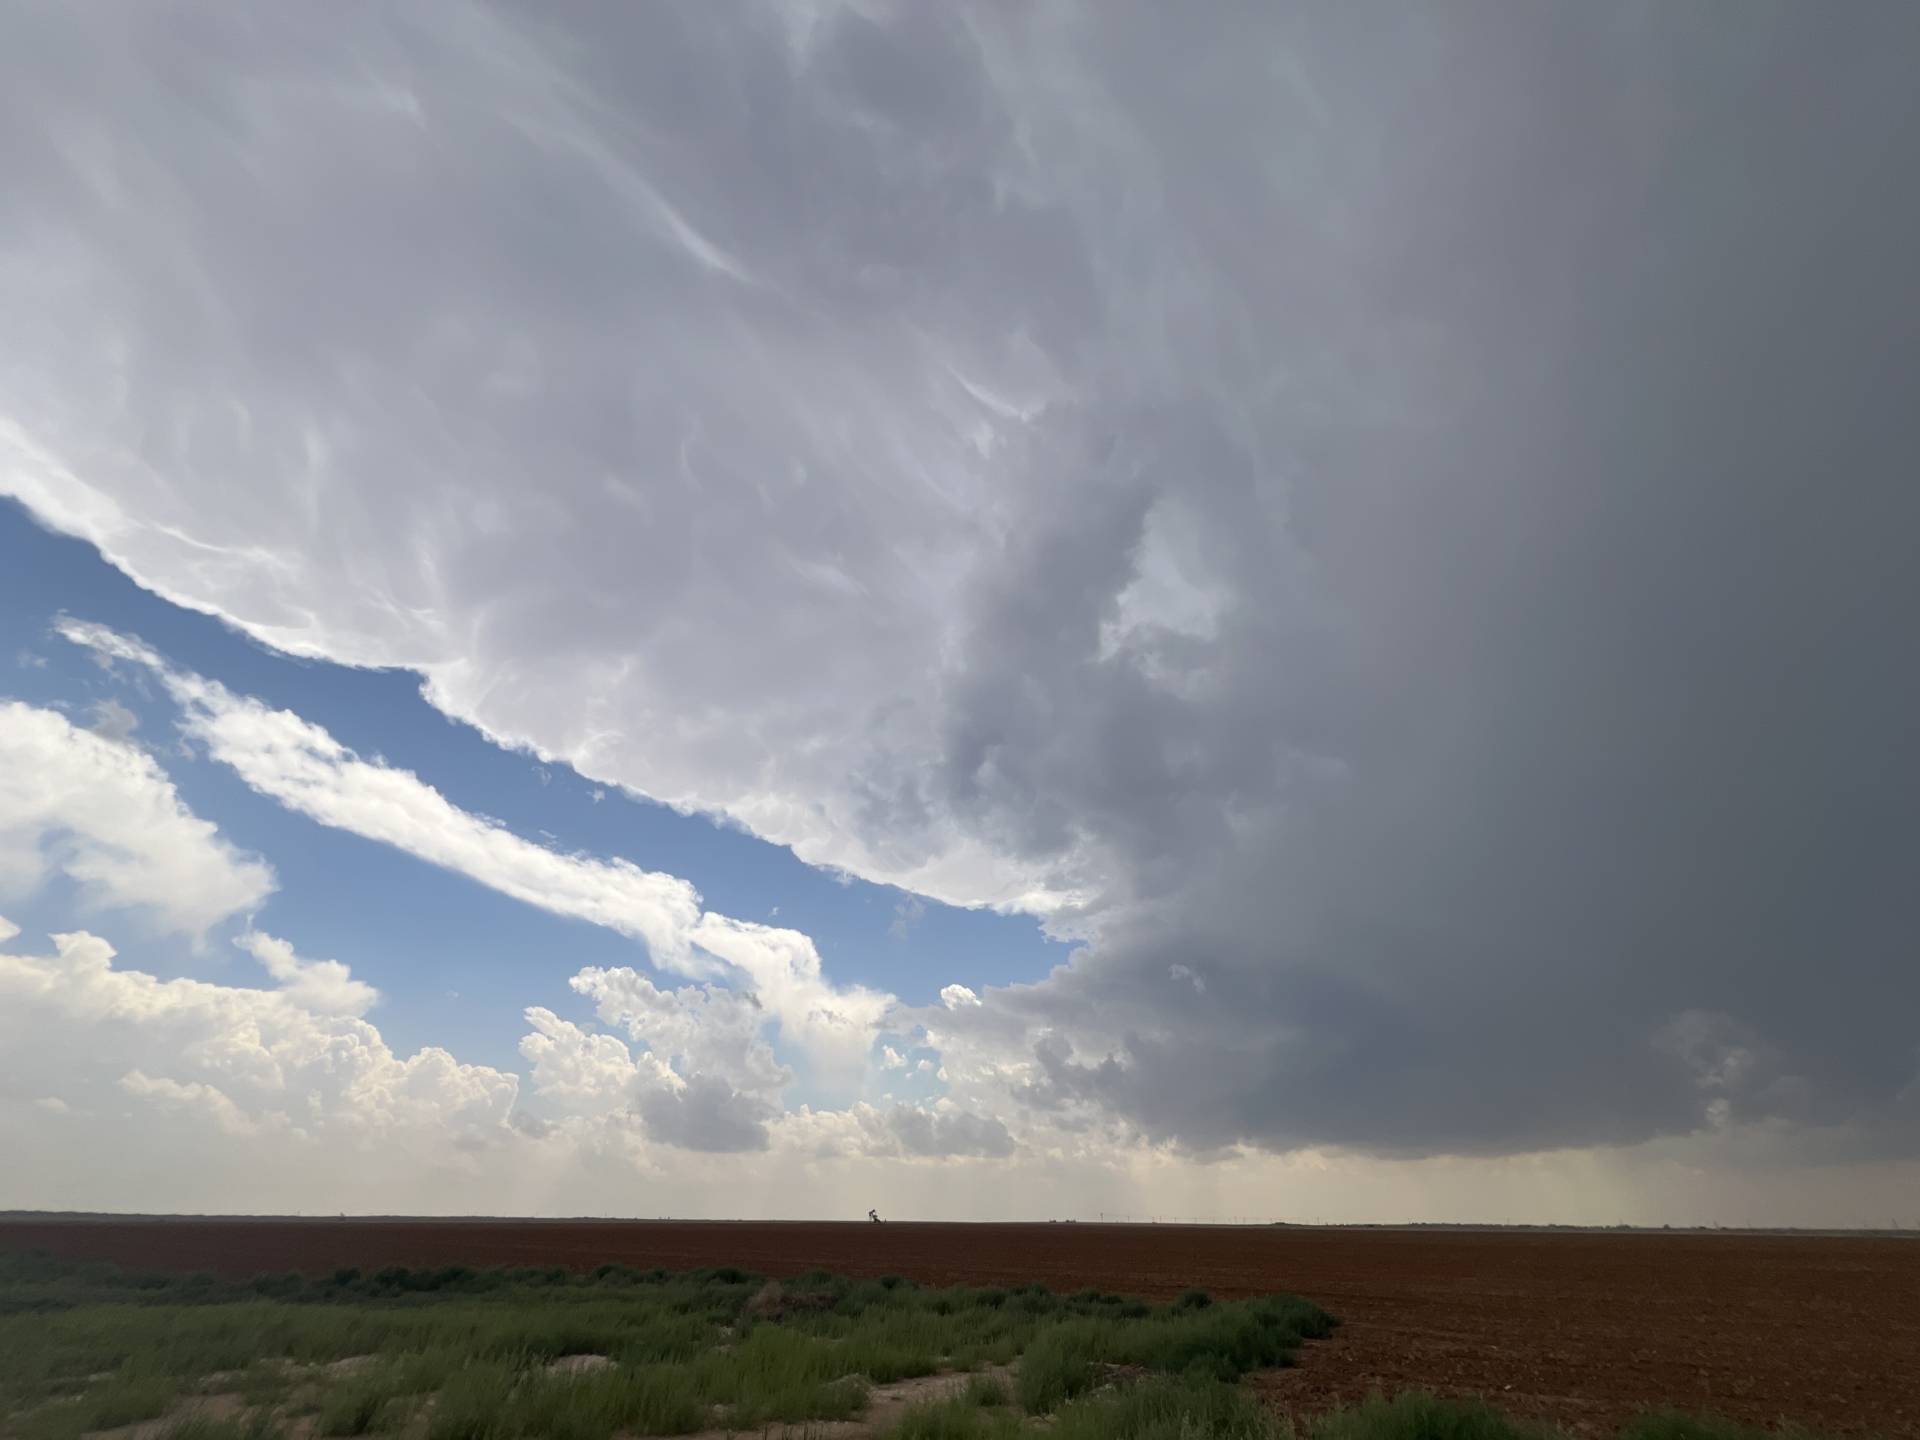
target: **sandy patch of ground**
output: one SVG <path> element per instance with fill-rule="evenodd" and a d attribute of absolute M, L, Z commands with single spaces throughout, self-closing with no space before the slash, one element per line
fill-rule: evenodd
<path fill-rule="evenodd" d="M 1011 1390 L 1012 1367 L 998 1366 L 971 1372 L 945 1372 L 871 1387 L 866 1412 L 857 1419 L 769 1424 L 746 1431 L 716 1428 L 681 1437 L 677 1440 L 737 1440 L 740 1435 L 750 1434 L 770 1440 L 870 1440 L 896 1423 L 910 1406 L 957 1397 L 977 1375 L 998 1379 Z"/>

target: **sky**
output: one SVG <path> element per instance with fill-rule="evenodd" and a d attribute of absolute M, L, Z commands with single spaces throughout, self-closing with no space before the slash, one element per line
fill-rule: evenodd
<path fill-rule="evenodd" d="M 1906 3 L 1503 4 L 795 3 L 314 8 L 0 4 L 0 1208 L 918 1218 L 1144 1217 L 1851 1225 L 1920 1224 L 1919 754 L 1920 312 L 1920 10 Z"/>

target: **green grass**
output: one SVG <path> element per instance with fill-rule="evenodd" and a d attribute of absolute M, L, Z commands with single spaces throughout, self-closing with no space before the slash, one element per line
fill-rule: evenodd
<path fill-rule="evenodd" d="M 364 1436 L 380 1429 L 392 1428 L 392 1423 L 406 1407 L 401 1393 L 385 1369 L 333 1381 L 324 1388 L 315 1413 L 315 1434 L 324 1437 Z"/>
<path fill-rule="evenodd" d="M 923 1289 L 896 1275 L 862 1282 L 819 1272 L 770 1287 L 762 1277 L 729 1267 L 674 1274 L 605 1264 L 584 1277 L 553 1269 L 340 1269 L 319 1277 L 277 1273 L 245 1282 L 125 1273 L 111 1266 L 18 1255 L 0 1257 L 0 1391 L 20 1440 L 54 1440 L 169 1413 L 179 1394 L 237 1392 L 252 1417 L 312 1416 L 311 1432 L 326 1439 L 398 1432 L 431 1398 L 426 1440 L 608 1439 L 615 1434 L 679 1434 L 720 1424 L 741 1430 L 852 1419 L 865 1411 L 869 1387 L 946 1371 L 979 1370 L 1033 1352 L 1062 1373 L 1044 1400 L 1022 1393 L 1027 1408 L 1040 1411 L 1082 1392 L 1104 1362 L 1232 1378 L 1253 1364 L 1283 1361 L 1305 1336 L 1326 1333 L 1332 1320 L 1299 1300 L 1208 1303 L 1190 1296 L 1163 1308 L 1093 1290 L 1062 1297 L 1038 1286 Z M 1000 1412 L 1010 1398 L 1004 1382 L 980 1376 L 957 1407 Z M 574 1355 L 608 1356 L 613 1366 L 582 1374 L 549 1374 L 552 1363 Z M 324 1368 L 351 1357 L 365 1362 L 335 1373 Z M 996 1432 L 1019 1422 L 998 1414 Z"/>
<path fill-rule="evenodd" d="M 448 1376 L 438 1395 L 427 1429 L 428 1440 L 484 1440 L 500 1432 L 517 1374 L 508 1364 L 497 1362 L 479 1362 L 459 1369 Z"/>
<path fill-rule="evenodd" d="M 1031 1433 L 1016 1415 L 1003 1408 L 984 1407 L 961 1397 L 909 1407 L 886 1433 L 887 1440 L 1013 1440 Z"/>
<path fill-rule="evenodd" d="M 22 1440 L 66 1440 L 89 1432 L 110 1429 L 160 1417 L 173 1405 L 181 1389 L 175 1378 L 138 1369 L 130 1369 L 125 1373 L 88 1385 L 75 1394 L 59 1397 L 16 1422 L 13 1428 Z"/>
<path fill-rule="evenodd" d="M 1117 1366 L 1231 1383 L 1252 1369 L 1289 1364 L 1301 1340 L 1331 1333 L 1332 1318 L 1309 1303 L 1285 1297 L 1203 1304 L 1195 1303 L 1190 1292 L 1173 1306 L 1138 1319 L 1086 1318 L 1067 1319 L 1039 1333 L 1023 1353 L 1015 1392 L 1021 1407 L 1032 1414 L 1049 1413 L 1097 1384 L 1105 1367 Z"/>
<path fill-rule="evenodd" d="M 860 1281 L 818 1272 L 774 1286 L 731 1266 L 676 1274 L 609 1264 L 582 1276 L 551 1268 L 340 1269 L 316 1278 L 284 1273 L 242 1282 L 203 1276 L 150 1276 L 34 1255 L 0 1255 L 0 1435 L 10 1440 L 62 1440 L 170 1415 L 162 1440 L 277 1440 L 297 1422 L 321 1440 L 369 1435 L 422 1440 L 606 1440 L 622 1436 L 673 1436 L 717 1427 L 749 1432 L 851 1419 L 867 1412 L 870 1387 L 915 1377 L 1018 1363 L 1012 1382 L 976 1372 L 957 1393 L 908 1409 L 886 1428 L 887 1440 L 1505 1440 L 1547 1440 L 1556 1433 L 1481 1406 L 1407 1393 L 1318 1416 L 1298 1429 L 1277 1420 L 1236 1382 L 1251 1370 L 1289 1363 L 1302 1341 L 1331 1333 L 1331 1316 L 1291 1296 L 1222 1302 L 1197 1289 L 1164 1306 L 1090 1290 L 1060 1296 L 1038 1286 L 923 1289 L 897 1276 Z M 1620 1430 L 1616 1440 L 1812 1440 L 1801 1432 L 1757 1430 L 1710 1417 L 1647 1414 Z M 237 1394 L 237 1419 L 193 1412 L 194 1395 Z M 606 1367 L 560 1374 L 553 1363 L 578 1354 L 608 1357 Z"/>
<path fill-rule="evenodd" d="M 1783 1426 L 1773 1431 L 1741 1424 L 1716 1416 L 1691 1414 L 1670 1410 L 1655 1410 L 1639 1416 L 1620 1431 L 1618 1440 L 1813 1440 L 1809 1432 L 1794 1426 Z"/>
<path fill-rule="evenodd" d="M 1388 1399 L 1376 1395 L 1360 1405 L 1343 1408 L 1315 1418 L 1307 1428 L 1305 1440 L 1557 1440 L 1563 1433 L 1549 1426 L 1514 1419 L 1479 1401 L 1444 1400 L 1419 1392 L 1407 1392 Z M 1617 1429 L 1614 1440 L 1813 1440 L 1811 1433 L 1790 1425 L 1772 1429 L 1744 1425 L 1718 1417 L 1686 1414 L 1674 1411 L 1649 1411 Z M 1274 1440 L 1290 1440 L 1279 1429 Z"/>
<path fill-rule="evenodd" d="M 1311 1440 L 1540 1440 L 1551 1431 L 1515 1420 L 1480 1402 L 1444 1400 L 1423 1393 L 1409 1392 L 1388 1399 L 1376 1396 L 1357 1406 L 1347 1407 L 1317 1418 L 1310 1431 Z"/>
<path fill-rule="evenodd" d="M 1011 1403 L 1011 1393 L 1006 1383 L 997 1376 L 985 1375 L 973 1375 L 962 1393 L 963 1404 L 983 1408 L 1006 1405 Z"/>
<path fill-rule="evenodd" d="M 1050 1434 L 1052 1440 L 1227 1440 L 1274 1440 L 1281 1433 L 1271 1414 L 1242 1388 L 1211 1379 L 1180 1380 L 1157 1378 L 1072 1402 L 1059 1410 Z"/>
<path fill-rule="evenodd" d="M 196 1276 L 151 1276 L 35 1255 L 0 1256 L 0 1390 L 21 1440 L 52 1440 L 166 1414 L 180 1393 L 236 1391 L 252 1415 L 311 1416 L 314 1435 L 339 1438 L 396 1431 L 431 1397 L 427 1440 L 504 1440 L 537 1434 L 603 1440 L 617 1433 L 678 1434 L 719 1424 L 741 1429 L 844 1420 L 864 1412 L 869 1387 L 950 1370 L 973 1371 L 1031 1353 L 1060 1374 L 1043 1398 L 1021 1391 L 1029 1410 L 1045 1410 L 1085 1390 L 1103 1362 L 1232 1378 L 1253 1364 L 1283 1361 L 1305 1336 L 1326 1333 L 1332 1320 L 1300 1301 L 1206 1303 L 1204 1295 L 1161 1307 L 1091 1290 L 1063 1297 L 1038 1286 L 923 1289 L 898 1276 L 860 1281 L 818 1272 L 768 1288 L 762 1277 L 729 1267 L 674 1274 L 605 1264 L 584 1277 L 553 1269 L 340 1269 L 318 1277 L 276 1273 L 243 1282 Z M 963 1397 L 965 1409 L 997 1411 L 1009 1400 L 1006 1384 L 983 1377 Z M 610 1357 L 612 1368 L 584 1374 L 549 1375 L 551 1362 L 586 1354 Z M 374 1357 L 350 1372 L 328 1373 L 323 1367 L 353 1357 Z"/>

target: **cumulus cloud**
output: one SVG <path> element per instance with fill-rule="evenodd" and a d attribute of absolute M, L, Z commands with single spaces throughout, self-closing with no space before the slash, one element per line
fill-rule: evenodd
<path fill-rule="evenodd" d="M 193 815 L 154 759 L 140 749 L 76 726 L 59 712 L 16 702 L 0 702 L 0 892 L 17 899 L 35 890 L 55 871 L 75 883 L 85 904 L 99 907 L 139 910 L 163 928 L 197 936 L 219 921 L 262 903 L 276 885 L 271 867 L 225 842 L 211 824 Z"/>
<path fill-rule="evenodd" d="M 827 979 L 814 941 L 800 932 L 733 919 L 707 912 L 692 932 L 696 961 L 701 954 L 713 956 L 743 978 L 753 999 L 779 1019 L 782 1035 L 807 1053 L 821 1077 L 845 1081 L 863 1071 L 876 1031 L 894 1007 L 893 996 L 860 985 L 840 986 Z"/>
<path fill-rule="evenodd" d="M 973 1156 L 997 1158 L 1009 1155 L 1014 1151 L 1014 1142 L 1004 1123 L 995 1117 L 978 1115 L 956 1110 L 929 1110 L 900 1106 L 888 1111 L 888 1126 L 907 1153 L 920 1156 Z"/>
<path fill-rule="evenodd" d="M 90 933 L 55 934 L 51 956 L 0 951 L 0 1084 L 33 1087 L 70 1105 L 105 1106 L 115 1091 L 237 1136 L 270 1130 L 298 1137 L 371 1135 L 401 1129 L 427 1129 L 443 1137 L 493 1138 L 508 1117 L 517 1091 L 516 1076 L 459 1062 L 442 1049 L 428 1048 L 404 1059 L 394 1054 L 374 1027 L 354 1016 L 310 1009 L 298 983 L 284 990 L 249 989 L 184 978 L 167 980 L 116 966 L 113 946 Z"/>
<path fill-rule="evenodd" d="M 137 1193 L 148 1207 L 186 1211 L 339 1210 L 468 1214 L 478 1193 L 506 1214 L 632 1213 L 640 1193 L 643 1213 L 850 1217 L 876 1202 L 884 1213 L 963 1218 L 1090 1214 L 1101 1208 L 1222 1217 L 1220 1196 L 1264 1196 L 1278 1219 L 1341 1213 L 1364 1219 L 1400 1219 L 1411 1193 L 1437 1218 L 1480 1218 L 1494 1193 L 1516 1216 L 1599 1222 L 1749 1214 L 1755 1187 L 1765 1186 L 1774 1219 L 1876 1223 L 1912 1191 L 1915 1167 L 1837 1163 L 1823 1170 L 1783 1167 L 1764 1133 L 1731 1126 L 1708 1147 L 1642 1147 L 1617 1158 L 1566 1152 L 1514 1160 L 1373 1161 L 1306 1151 L 1283 1159 L 1233 1152 L 1209 1168 L 1178 1164 L 1166 1150 L 1122 1150 L 1063 1130 L 1037 1129 L 1016 1140 L 997 1119 L 954 1103 L 794 1111 L 733 1133 L 706 1108 L 718 1086 L 691 1082 L 680 1102 L 651 1103 L 633 1090 L 646 1057 L 541 1010 L 529 1011 L 534 1113 L 519 1107 L 515 1078 L 429 1048 L 403 1061 L 363 1019 L 312 1014 L 284 993 L 186 980 L 163 981 L 118 964 L 110 946 L 90 934 L 65 934 L 49 956 L 0 948 L 0 1145 L 12 1162 L 0 1175 L 0 1203 L 37 1208 L 97 1207 L 103 1193 Z M 955 1164 L 995 1166 L 993 1186 L 955 1186 Z M 672 1110 L 700 1116 L 684 1139 L 673 1128 Z M 19 935 L 0 919 L 0 944 Z M 1686 1045 L 1714 1026 L 1692 1025 Z"/>
<path fill-rule="evenodd" d="M 631 967 L 588 967 L 569 980 L 571 988 L 592 1000 L 600 1020 L 621 1028 L 660 1059 L 696 1072 L 719 1074 L 742 1087 L 764 1095 L 774 1095 L 793 1077 L 776 1059 L 764 1033 L 765 1014 L 756 996 L 704 984 L 665 990 Z"/>
<path fill-rule="evenodd" d="M 949 1102 L 937 1102 L 930 1107 L 890 1104 L 884 1109 L 859 1101 L 843 1111 L 816 1111 L 805 1107 L 782 1117 L 776 1128 L 782 1146 L 823 1158 L 938 1160 L 973 1159 L 1002 1161 L 1015 1154 L 1019 1146 L 1000 1118 L 971 1112 Z M 1111 1152 L 1100 1159 L 1112 1161 Z"/>
<path fill-rule="evenodd" d="M 774 1098 L 787 1077 L 742 1015 L 752 1002 L 719 990 L 660 991 L 632 971 L 585 971 L 573 984 L 642 1048 L 531 1006 L 521 1052 L 531 1068 L 529 1093 L 543 1113 L 515 1119 L 518 1078 L 429 1047 L 406 1059 L 394 1054 L 375 1027 L 354 1015 L 315 1006 L 352 991 L 344 966 L 301 960 L 282 942 L 254 933 L 244 943 L 284 985 L 270 990 L 154 976 L 121 966 L 108 942 L 88 933 L 56 934 L 51 956 L 19 952 L 17 926 L 0 919 L 0 1100 L 71 1121 L 65 1138 L 69 1157 L 132 1104 L 132 1121 L 237 1168 L 255 1146 L 270 1146 L 303 1165 L 359 1154 L 393 1166 L 414 1146 L 442 1158 L 548 1142 L 561 1146 L 554 1159 L 569 1166 L 597 1153 L 633 1175 L 659 1169 L 661 1148 L 716 1156 L 804 1150 L 812 1159 L 1006 1157 L 1015 1147 L 1001 1123 L 948 1106 L 781 1113 Z M 128 1180 L 110 1146 L 94 1166 Z"/>
<path fill-rule="evenodd" d="M 532 1067 L 531 1082 L 535 1092 L 566 1102 L 569 1108 L 601 1113 L 625 1105 L 640 1073 L 627 1046 L 615 1036 L 589 1033 L 543 1007 L 528 1007 L 524 1016 L 534 1031 L 522 1039 L 518 1050 Z"/>
<path fill-rule="evenodd" d="M 651 1141 L 693 1151 L 720 1153 L 766 1150 L 769 1143 L 767 1123 L 779 1113 L 777 1104 L 764 1093 L 736 1090 L 733 1079 L 716 1069 L 699 1069 L 692 1046 L 673 1051 L 660 1031 L 624 1011 L 632 1035 L 652 1046 L 636 1058 L 616 1036 L 591 1033 L 536 1006 L 525 1013 L 535 1031 L 521 1041 L 521 1054 L 531 1062 L 533 1093 L 560 1102 L 578 1113 L 627 1116 L 638 1121 Z M 675 997 L 654 992 L 665 1007 L 681 1006 L 681 1033 L 684 1038 L 700 1024 Z M 706 996 L 692 1002 L 704 1008 Z M 630 977 L 647 986 L 644 977 Z"/>
<path fill-rule="evenodd" d="M 572 977 L 571 988 L 592 1000 L 600 1020 L 623 1029 L 645 1051 L 628 1087 L 631 1101 L 655 1138 L 684 1148 L 722 1152 L 766 1148 L 768 1122 L 780 1113 L 781 1092 L 794 1076 L 775 1056 L 765 1034 L 767 1015 L 756 995 L 703 984 L 664 990 L 631 967 L 589 968 Z M 611 1037 L 568 1036 L 569 1043 L 625 1047 Z"/>
<path fill-rule="evenodd" d="M 154 1078 L 135 1068 L 121 1077 L 120 1088 L 129 1095 L 148 1102 L 156 1109 L 194 1115 L 211 1123 L 227 1135 L 248 1136 L 257 1132 L 260 1124 L 221 1089 L 203 1082 L 181 1082 L 165 1078 Z"/>
<path fill-rule="evenodd" d="M 427 3 L 376 23 L 317 9 L 203 22 L 220 42 L 181 48 L 171 13 L 49 9 L 0 58 L 0 127 L 13 221 L 0 236 L 0 486 L 152 587 L 296 653 L 417 669 L 433 702 L 499 738 L 682 807 L 723 812 L 808 859 L 959 903 L 1023 907 L 1083 947 L 1034 985 L 946 992 L 924 1019 L 968 1108 L 1119 1132 L 1146 1146 L 1517 1152 L 1690 1134 L 1730 1111 L 1814 1130 L 1873 1122 L 1890 1154 L 1919 1141 L 1898 1101 L 1914 1084 L 1908 797 L 1920 790 L 1920 687 L 1903 661 L 1920 596 L 1914 290 L 1915 6 L 1770 4 L 1737 45 L 1701 10 L 1229 7 L 1197 17 L 1127 1 L 1039 6 L 622 7 L 571 20 Z M 682 890 L 552 857 L 553 893 L 783 981 L 821 1046 L 850 1057 L 870 1002 L 823 993 L 798 942 L 700 918 Z M 419 798 L 290 722 L 247 718 L 234 752 L 295 763 L 287 792 L 330 807 L 343 778 L 416 817 Z M 463 863 L 519 873 L 534 860 L 441 814 Z"/>
<path fill-rule="evenodd" d="M 317 1013 L 362 1016 L 380 999 L 378 990 L 365 982 L 353 979 L 348 966 L 336 960 L 306 960 L 298 956 L 290 943 L 267 934 L 251 930 L 235 938 L 234 943 L 256 959 L 279 984 L 280 991 L 303 1008 Z"/>
<path fill-rule="evenodd" d="M 640 1099 L 640 1112 L 651 1135 L 663 1142 L 691 1149 L 726 1153 L 766 1149 L 769 1143 L 765 1124 L 779 1112 L 765 1103 L 735 1090 L 719 1077 L 697 1075 L 680 1085 L 647 1091 Z"/>

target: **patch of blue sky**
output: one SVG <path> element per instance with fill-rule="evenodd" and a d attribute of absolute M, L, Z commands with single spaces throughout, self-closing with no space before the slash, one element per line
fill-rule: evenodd
<path fill-rule="evenodd" d="M 384 995 L 373 1017 L 398 1052 L 439 1044 L 465 1060 L 518 1070 L 523 1007 L 540 1004 L 579 1022 L 590 1015 L 566 981 L 584 965 L 649 967 L 641 943 L 586 922 L 553 915 L 379 843 L 317 824 L 248 789 L 228 768 L 180 750 L 171 703 L 137 680 L 106 675 L 88 655 L 49 631 L 60 612 L 137 635 L 172 661 L 322 726 L 361 754 L 413 771 L 457 804 L 562 851 L 614 857 L 690 879 L 712 911 L 802 930 L 814 939 L 832 981 L 886 989 L 912 1004 L 931 1003 L 947 983 L 981 987 L 1037 979 L 1067 955 L 1031 918 L 960 909 L 806 866 L 788 850 L 702 816 L 689 816 L 492 742 L 427 705 L 411 672 L 359 670 L 275 653 L 214 618 L 178 607 L 136 586 L 87 544 L 40 529 L 15 502 L 0 501 L 0 695 L 63 708 L 80 724 L 105 700 L 125 705 L 188 805 L 236 845 L 272 863 L 281 886 L 254 919 L 260 928 L 290 941 L 304 957 L 342 959 Z M 71 888 L 57 881 L 7 910 L 34 942 L 47 930 L 94 928 L 114 942 L 129 963 L 165 976 L 188 974 L 225 983 L 260 983 L 254 961 L 228 942 L 245 924 L 234 920 L 200 945 L 144 932 L 136 915 L 91 916 L 76 910 Z M 894 1076 L 896 1094 L 924 1094 L 930 1077 L 908 1071 Z M 791 1102 L 841 1103 L 803 1082 L 790 1095 Z"/>

